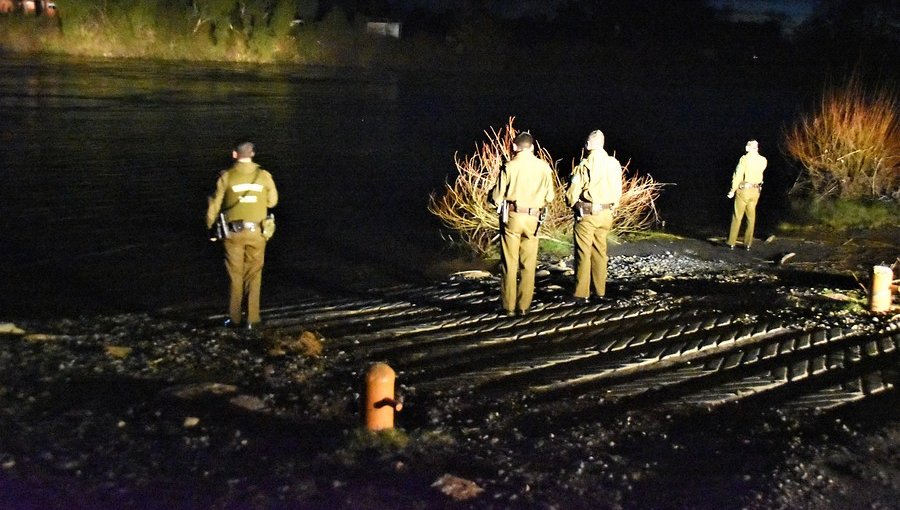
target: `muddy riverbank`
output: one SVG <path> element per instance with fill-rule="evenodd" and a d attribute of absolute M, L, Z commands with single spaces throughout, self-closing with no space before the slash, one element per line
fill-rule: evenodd
<path fill-rule="evenodd" d="M 611 300 L 586 306 L 568 304 L 569 260 L 544 263 L 533 313 L 521 319 L 497 315 L 496 277 L 469 273 L 426 285 L 404 284 L 353 295 L 278 297 L 265 302 L 266 330 L 253 334 L 221 328 L 218 307 L 121 314 L 88 314 L 57 319 L 0 318 L 8 324 L 0 342 L 0 508 L 896 508 L 900 495 L 900 409 L 897 389 L 900 330 L 897 314 L 872 315 L 864 311 L 865 294 L 851 272 L 828 269 L 842 260 L 841 246 L 775 238 L 750 252 L 725 250 L 715 239 L 659 239 L 618 245 L 611 263 Z M 361 379 L 368 365 L 382 360 L 398 370 L 398 395 L 404 402 L 395 433 L 372 436 L 360 430 Z"/>

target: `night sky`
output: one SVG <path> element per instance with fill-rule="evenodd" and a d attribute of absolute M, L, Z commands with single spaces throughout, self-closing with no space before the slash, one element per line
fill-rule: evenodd
<path fill-rule="evenodd" d="M 813 12 L 820 0 L 706 0 L 709 5 L 718 8 L 728 8 L 739 14 L 764 14 L 772 12 L 785 14 L 796 23 L 801 22 Z M 556 9 L 559 5 L 567 3 L 566 0 L 494 0 L 490 2 L 493 11 L 508 14 L 511 18 L 517 15 L 542 16 L 552 17 Z M 446 12 L 458 10 L 459 6 L 457 0 L 392 0 L 391 4 L 398 6 L 405 10 L 419 8 L 435 12 Z"/>
<path fill-rule="evenodd" d="M 714 7 L 721 8 L 729 8 L 739 13 L 758 14 L 764 14 L 768 12 L 783 13 L 788 15 L 794 22 L 799 23 L 811 15 L 819 1 L 817 0 L 707 0 L 708 3 Z"/>

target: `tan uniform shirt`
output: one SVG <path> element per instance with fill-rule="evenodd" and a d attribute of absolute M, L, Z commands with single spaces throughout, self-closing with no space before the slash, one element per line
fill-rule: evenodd
<path fill-rule="evenodd" d="M 767 164 L 767 159 L 755 152 L 744 154 L 740 159 L 733 176 L 731 186 L 731 191 L 736 191 L 742 182 L 753 184 L 761 184 L 763 181 L 763 174 Z"/>
<path fill-rule="evenodd" d="M 491 203 L 498 204 L 505 200 L 516 203 L 517 208 L 543 208 L 555 198 L 554 180 L 552 170 L 548 164 L 529 151 L 521 151 L 501 169 L 500 175 L 491 195 Z"/>
<path fill-rule="evenodd" d="M 622 170 L 619 161 L 602 149 L 595 149 L 575 168 L 568 188 L 566 192 L 567 205 L 572 206 L 580 200 L 597 204 L 613 204 L 613 207 L 618 207 L 622 193 Z"/>
<path fill-rule="evenodd" d="M 221 173 L 217 181 L 215 194 L 210 197 L 206 220 L 207 228 L 211 228 L 220 211 L 225 213 L 227 221 L 238 220 L 260 222 L 264 219 L 268 208 L 276 207 L 278 200 L 278 195 L 273 178 L 269 172 L 260 168 L 256 163 L 245 161 L 238 161 L 229 169 Z M 227 210 L 223 210 L 223 202 Z M 260 174 L 255 175 L 258 169 Z"/>

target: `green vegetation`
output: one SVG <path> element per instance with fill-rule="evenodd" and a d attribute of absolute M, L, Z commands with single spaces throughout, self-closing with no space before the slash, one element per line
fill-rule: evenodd
<path fill-rule="evenodd" d="M 0 49 L 21 53 L 50 53 L 89 57 L 114 57 L 174 60 L 202 60 L 248 62 L 286 62 L 321 65 L 367 65 L 376 59 L 391 57 L 401 62 L 399 47 L 387 38 L 365 34 L 362 16 L 352 22 L 342 10 L 334 9 L 321 19 L 313 21 L 319 6 L 316 0 L 196 0 L 189 2 L 174 0 L 107 0 L 101 3 L 58 0 L 60 18 L 33 17 L 16 14 L 0 16 Z"/>
<path fill-rule="evenodd" d="M 833 200 L 823 199 L 815 200 L 798 200 L 793 203 L 793 208 L 798 216 L 811 223 L 825 226 L 837 230 L 844 230 L 854 228 L 872 228 L 895 227 L 900 226 L 900 204 L 894 201 L 882 200 L 864 200 L 842 199 Z M 782 230 L 789 230 L 793 228 L 789 225 L 782 225 Z"/>
<path fill-rule="evenodd" d="M 403 431 L 399 429 L 387 429 L 379 431 L 370 431 L 362 427 L 353 430 L 342 447 L 334 452 L 333 457 L 337 462 L 346 468 L 356 468 L 365 465 L 366 460 L 384 457 L 389 457 L 406 448 L 410 442 L 410 437 Z"/>
<path fill-rule="evenodd" d="M 539 253 L 543 256 L 547 256 L 551 258 L 561 259 L 572 255 L 573 251 L 573 243 L 571 237 L 567 242 L 559 239 L 551 239 L 541 239 L 539 245 Z"/>
<path fill-rule="evenodd" d="M 666 232 L 655 230 L 643 230 L 645 231 L 633 232 L 622 237 L 630 241 L 654 240 L 665 241 L 676 241 L 684 239 L 686 237 Z"/>
<path fill-rule="evenodd" d="M 347 443 L 347 447 L 348 451 L 357 451 L 373 450 L 383 453 L 390 453 L 403 448 L 409 444 L 410 438 L 408 434 L 401 429 L 393 428 L 376 431 L 370 431 L 361 427 L 354 430 Z"/>

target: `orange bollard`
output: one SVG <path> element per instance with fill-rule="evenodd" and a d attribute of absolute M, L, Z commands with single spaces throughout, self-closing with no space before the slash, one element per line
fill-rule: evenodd
<path fill-rule="evenodd" d="M 873 270 L 870 294 L 870 311 L 875 312 L 886 312 L 891 309 L 892 295 L 892 288 L 893 270 L 887 266 L 874 266 Z"/>
<path fill-rule="evenodd" d="M 396 374 L 391 367 L 383 363 L 377 363 L 370 368 L 366 377 L 366 395 L 365 416 L 367 429 L 374 431 L 394 428 L 394 412 L 402 410 L 402 404 L 395 399 L 394 390 Z"/>

